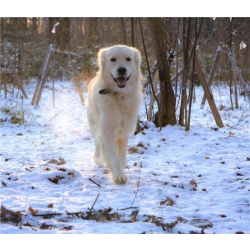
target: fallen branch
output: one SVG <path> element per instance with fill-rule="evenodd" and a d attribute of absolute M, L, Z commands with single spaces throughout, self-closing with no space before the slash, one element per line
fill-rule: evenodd
<path fill-rule="evenodd" d="M 134 207 L 130 206 L 130 207 L 119 209 L 116 210 L 123 210 L 121 211 L 125 210 L 134 209 L 138 209 L 138 207 Z"/>
<path fill-rule="evenodd" d="M 84 215 L 84 212 L 78 211 L 80 212 L 70 212 L 66 211 L 66 215 L 67 215 L 69 216 L 74 215 L 78 217 Z"/>
<path fill-rule="evenodd" d="M 62 213 L 49 213 L 45 214 L 32 214 L 33 216 L 40 217 L 45 217 L 60 216 L 64 214 Z"/>

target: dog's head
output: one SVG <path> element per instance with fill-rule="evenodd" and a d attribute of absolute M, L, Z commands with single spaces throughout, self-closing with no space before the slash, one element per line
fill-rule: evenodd
<path fill-rule="evenodd" d="M 107 48 L 101 49 L 98 54 L 98 59 L 100 70 L 101 75 L 107 80 L 112 83 L 116 83 L 116 86 L 120 89 L 125 88 L 127 85 L 139 80 L 140 76 L 140 65 L 141 59 L 140 52 L 136 49 L 132 47 L 129 47 L 125 45 L 117 45 Z"/>

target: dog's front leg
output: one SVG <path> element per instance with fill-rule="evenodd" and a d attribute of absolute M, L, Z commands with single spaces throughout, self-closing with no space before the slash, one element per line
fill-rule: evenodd
<path fill-rule="evenodd" d="M 95 153 L 93 157 L 96 165 L 98 165 L 102 167 L 103 165 L 102 155 L 102 151 L 101 146 L 102 146 L 99 138 L 97 138 L 99 139 L 95 138 Z"/>
<path fill-rule="evenodd" d="M 124 166 L 122 166 L 121 161 L 119 155 L 119 151 L 118 147 L 117 142 L 114 138 L 114 134 L 112 132 L 108 134 L 106 130 L 102 138 L 102 147 L 103 155 L 106 166 L 110 168 L 111 172 L 111 177 L 113 182 L 120 185 L 124 184 L 127 182 L 127 178 L 124 171 Z"/>
<path fill-rule="evenodd" d="M 117 145 L 118 143 L 119 156 L 121 163 L 122 167 L 125 168 L 126 166 L 126 160 L 127 148 L 128 140 L 128 136 L 124 136 L 123 138 L 118 139 Z"/>

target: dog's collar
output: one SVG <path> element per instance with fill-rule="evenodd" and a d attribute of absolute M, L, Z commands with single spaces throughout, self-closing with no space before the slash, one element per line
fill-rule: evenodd
<path fill-rule="evenodd" d="M 105 88 L 103 90 L 102 88 L 99 92 L 99 94 L 103 95 L 108 94 L 116 94 L 117 92 L 112 93 L 111 89 Z"/>

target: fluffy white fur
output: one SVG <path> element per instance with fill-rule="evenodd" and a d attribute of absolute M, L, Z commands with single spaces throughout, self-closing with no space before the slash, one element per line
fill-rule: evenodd
<path fill-rule="evenodd" d="M 87 113 L 88 121 L 90 129 L 95 141 L 95 149 L 94 160 L 97 165 L 103 165 L 103 163 L 110 169 L 112 181 L 116 184 L 125 184 L 127 180 L 124 170 L 126 166 L 126 158 L 127 146 L 129 134 L 133 132 L 135 129 L 139 109 L 142 99 L 142 91 L 140 67 L 141 59 L 140 53 L 137 49 L 123 45 L 117 45 L 107 48 L 101 49 L 98 54 L 99 70 L 88 86 Z"/>

